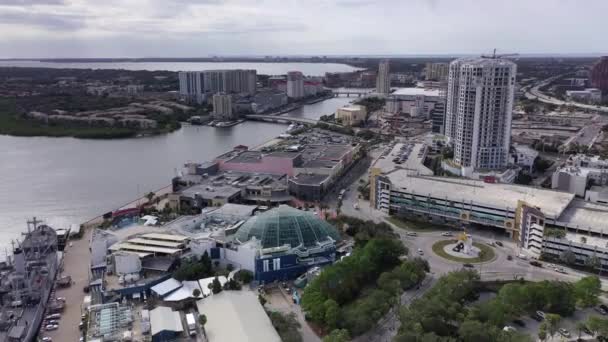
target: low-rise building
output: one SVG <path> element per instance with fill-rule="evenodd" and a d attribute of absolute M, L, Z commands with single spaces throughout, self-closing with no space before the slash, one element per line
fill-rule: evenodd
<path fill-rule="evenodd" d="M 599 89 L 593 88 L 588 88 L 584 90 L 572 90 L 566 91 L 566 96 L 572 100 L 592 103 L 597 103 L 601 102 L 602 98 L 602 93 Z"/>
<path fill-rule="evenodd" d="M 394 114 L 407 114 L 413 117 L 423 117 L 429 119 L 431 118 L 431 114 L 438 109 L 445 110 L 445 97 L 441 95 L 441 89 L 415 88 L 399 88 L 387 97 L 385 108 L 386 112 Z"/>
<path fill-rule="evenodd" d="M 365 106 L 357 105 L 350 105 L 338 109 L 336 112 L 336 120 L 346 126 L 357 126 L 364 122 L 367 117 L 367 111 Z"/>
<path fill-rule="evenodd" d="M 150 317 L 151 335 L 153 342 L 157 342 L 173 340 L 181 335 L 184 331 L 182 320 L 179 312 L 175 311 L 168 307 L 163 306 L 159 306 L 149 312 Z"/>
<path fill-rule="evenodd" d="M 197 309 L 200 314 L 205 314 L 207 318 L 207 322 L 205 326 L 205 332 L 210 342 L 231 341 L 251 341 L 280 342 L 281 339 L 259 301 L 255 294 L 250 291 L 224 291 L 211 297 L 197 301 Z"/>
<path fill-rule="evenodd" d="M 552 176 L 552 188 L 572 193 L 584 198 L 587 188 L 592 185 L 603 186 L 608 184 L 608 160 L 604 160 L 597 156 L 587 156 L 582 154 L 578 154 L 570 157 L 566 164 L 556 169 Z"/>
<path fill-rule="evenodd" d="M 530 174 L 533 170 L 534 162 L 539 154 L 536 150 L 528 146 L 524 145 L 514 144 L 511 155 L 511 162 L 525 170 Z"/>

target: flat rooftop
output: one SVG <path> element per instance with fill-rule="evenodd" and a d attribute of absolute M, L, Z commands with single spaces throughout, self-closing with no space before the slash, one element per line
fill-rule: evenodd
<path fill-rule="evenodd" d="M 204 313 L 207 317 L 207 322 L 205 328 L 209 341 L 241 341 L 245 342 L 250 341 L 280 342 L 281 340 L 278 334 L 274 328 L 268 316 L 259 302 L 256 295 L 251 291 L 245 289 L 241 291 L 223 291 L 214 295 L 197 301 L 197 306 L 199 313 Z"/>
<path fill-rule="evenodd" d="M 164 240 L 171 241 L 180 242 L 184 242 L 189 239 L 188 238 L 188 237 L 180 235 L 171 234 L 155 233 L 149 233 L 147 234 L 143 234 L 142 237 L 148 239 Z"/>
<path fill-rule="evenodd" d="M 324 182 L 328 179 L 329 175 L 315 174 L 308 174 L 302 173 L 292 178 L 289 180 L 297 184 L 306 185 L 318 185 Z"/>
<path fill-rule="evenodd" d="M 173 248 L 180 248 L 182 247 L 184 243 L 182 242 L 177 242 L 167 241 L 152 239 L 139 238 L 136 238 L 128 240 L 129 243 L 141 245 L 154 246 L 166 247 Z"/>
<path fill-rule="evenodd" d="M 606 234 L 608 226 L 607 224 L 608 220 L 608 206 L 603 204 L 593 203 L 587 202 L 581 199 L 574 199 L 570 205 L 566 209 L 559 217 L 557 221 L 561 223 L 565 223 L 568 227 L 574 228 L 578 227 L 583 230 L 587 230 L 598 233 L 602 232 Z"/>
<path fill-rule="evenodd" d="M 344 155 L 351 151 L 354 147 L 349 144 L 336 144 L 334 145 L 307 145 L 302 153 L 305 160 L 322 159 L 337 160 L 341 159 Z"/>
<path fill-rule="evenodd" d="M 182 251 L 182 249 L 176 248 L 172 248 L 152 246 L 148 246 L 135 244 L 127 242 L 121 242 L 111 246 L 109 250 L 115 251 L 122 250 L 127 251 L 131 251 L 149 253 L 154 253 L 167 254 L 172 255 Z"/>
<path fill-rule="evenodd" d="M 397 169 L 403 169 L 413 171 L 414 174 L 429 176 L 433 176 L 433 171 L 428 168 L 424 165 L 424 159 L 426 155 L 427 146 L 422 143 L 409 144 L 403 143 L 397 143 L 388 153 L 379 157 L 375 162 L 373 167 L 378 168 L 387 173 L 391 172 Z M 400 165 L 394 161 L 397 157 L 400 161 L 403 160 Z"/>
<path fill-rule="evenodd" d="M 531 205 L 537 207 L 549 218 L 556 218 L 560 216 L 574 198 L 574 194 L 552 190 L 510 184 L 494 183 L 486 183 L 482 181 L 456 178 L 413 176 L 408 174 L 407 170 L 397 170 L 386 175 L 395 186 L 417 194 L 428 195 L 437 198 L 447 199 L 460 202 L 466 202 L 489 207 L 514 210 L 517 206 L 520 199 Z"/>
<path fill-rule="evenodd" d="M 404 88 L 398 88 L 390 95 L 409 95 L 414 96 L 418 95 L 431 96 L 439 96 L 439 90 L 437 89 L 432 89 L 413 87 L 408 87 Z"/>

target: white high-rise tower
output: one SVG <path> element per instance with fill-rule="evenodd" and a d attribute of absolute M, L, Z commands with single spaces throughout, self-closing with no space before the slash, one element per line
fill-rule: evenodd
<path fill-rule="evenodd" d="M 462 167 L 464 175 L 472 170 L 478 169 L 489 170 L 498 170 L 504 168 L 508 164 L 511 133 L 512 110 L 514 99 L 514 90 L 516 71 L 516 65 L 511 61 L 497 57 L 479 57 L 458 59 L 450 63 L 449 72 L 445 132 L 454 148 L 454 162 Z"/>
<path fill-rule="evenodd" d="M 379 67 L 377 78 L 376 92 L 380 94 L 390 94 L 390 81 L 389 62 L 388 60 L 384 60 L 380 62 Z"/>

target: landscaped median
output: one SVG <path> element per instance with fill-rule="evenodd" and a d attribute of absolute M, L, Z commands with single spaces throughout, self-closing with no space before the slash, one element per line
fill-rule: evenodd
<path fill-rule="evenodd" d="M 420 232 L 424 232 L 443 231 L 450 230 L 450 227 L 440 225 L 436 224 L 404 219 L 396 217 L 389 217 L 385 220 L 399 228 L 412 231 Z"/>
<path fill-rule="evenodd" d="M 457 242 L 457 240 L 452 239 L 448 240 L 442 240 L 437 242 L 433 244 L 432 249 L 434 253 L 446 259 L 457 262 L 468 263 L 479 263 L 491 261 L 495 258 L 495 254 L 492 248 L 486 244 L 477 242 L 473 242 L 473 247 L 479 248 L 480 252 L 478 257 L 472 258 L 459 257 L 452 255 L 448 254 L 444 249 L 447 245 L 453 244 Z"/>

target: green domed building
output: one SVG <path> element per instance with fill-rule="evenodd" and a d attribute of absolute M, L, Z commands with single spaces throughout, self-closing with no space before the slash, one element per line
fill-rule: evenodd
<path fill-rule="evenodd" d="M 285 205 L 281 205 L 259 215 L 250 218 L 240 227 L 235 237 L 238 243 L 243 244 L 252 241 L 259 243 L 259 254 L 255 262 L 255 277 L 257 281 L 268 282 L 295 278 L 305 272 L 309 268 L 330 263 L 335 260 L 335 243 L 341 240 L 339 232 L 330 224 L 310 212 L 304 211 Z"/>

